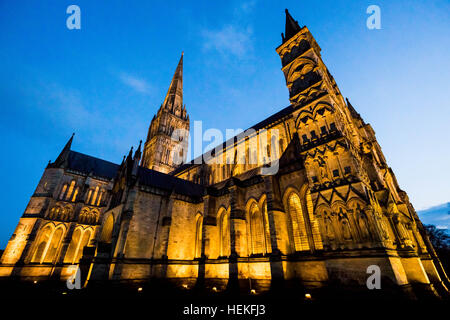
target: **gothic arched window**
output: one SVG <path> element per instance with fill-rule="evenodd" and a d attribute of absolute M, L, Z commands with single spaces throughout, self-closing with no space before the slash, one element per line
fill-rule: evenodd
<path fill-rule="evenodd" d="M 91 237 L 92 231 L 90 228 L 82 230 L 79 226 L 74 232 L 65 258 L 63 262 L 72 263 L 78 263 L 82 256 L 84 247 L 88 245 Z"/>
<path fill-rule="evenodd" d="M 86 229 L 84 232 L 80 242 L 78 248 L 75 258 L 75 262 L 78 262 L 82 256 L 83 254 L 83 250 L 89 243 L 89 242 L 91 235 L 91 231 L 90 229 Z"/>
<path fill-rule="evenodd" d="M 60 200 L 64 199 L 64 196 L 67 189 L 67 184 L 64 184 L 63 188 L 61 190 L 59 197 Z"/>
<path fill-rule="evenodd" d="M 75 183 L 76 183 L 74 179 L 73 181 L 71 181 L 69 188 L 65 197 L 65 200 L 70 200 L 74 189 L 75 187 Z"/>
<path fill-rule="evenodd" d="M 265 200 L 260 207 L 256 202 L 255 202 L 250 205 L 248 211 L 250 234 L 249 232 L 250 254 L 265 254 L 271 252 L 271 244 L 269 223 L 268 216 L 267 207 L 267 203 Z"/>
<path fill-rule="evenodd" d="M 43 228 L 37 245 L 34 252 L 31 262 L 36 262 L 40 263 L 47 262 L 53 262 L 56 256 L 60 246 L 64 230 L 62 226 L 55 228 L 53 224 L 49 224 Z"/>
<path fill-rule="evenodd" d="M 195 240 L 195 244 L 194 257 L 197 258 L 201 257 L 202 239 L 202 229 L 203 219 L 202 215 L 198 214 L 197 217 L 196 223 Z"/>
<path fill-rule="evenodd" d="M 49 242 L 43 262 L 47 262 L 48 263 L 52 262 L 55 258 L 57 254 L 59 246 L 60 245 L 63 233 L 63 227 L 62 229 L 61 227 L 56 229 L 53 233 Z"/>
<path fill-rule="evenodd" d="M 266 251 L 268 253 L 272 252 L 271 247 L 271 242 L 270 229 L 268 216 L 267 203 L 265 200 L 262 206 L 262 210 L 263 210 L 262 214 L 264 222 L 265 235 Z"/>
<path fill-rule="evenodd" d="M 74 192 L 73 195 L 72 199 L 70 200 L 73 202 L 75 202 L 79 191 L 79 188 L 77 187 Z"/>
<path fill-rule="evenodd" d="M 306 251 L 310 249 L 306 229 L 305 219 L 303 215 L 302 205 L 299 197 L 296 193 L 292 192 L 288 198 L 288 208 L 292 229 L 292 234 L 294 245 L 295 251 Z"/>
<path fill-rule="evenodd" d="M 99 190 L 99 186 L 96 186 L 95 190 L 93 194 L 92 199 L 90 202 L 90 204 L 95 205 L 97 197 Z"/>
<path fill-rule="evenodd" d="M 250 222 L 252 253 L 255 254 L 261 254 L 265 253 L 265 237 L 264 232 L 265 234 L 263 219 L 261 212 L 258 207 L 256 203 L 253 203 L 250 208 Z"/>
<path fill-rule="evenodd" d="M 70 263 L 74 263 L 74 258 L 76 255 L 82 232 L 81 228 L 77 228 L 74 232 L 65 257 L 64 262 Z"/>
<path fill-rule="evenodd" d="M 228 212 L 224 209 L 222 209 L 222 211 L 219 216 L 219 231 L 220 247 L 220 251 L 219 255 L 222 256 L 229 256 L 230 254 L 230 217 Z"/>
<path fill-rule="evenodd" d="M 34 262 L 41 262 L 42 258 L 47 247 L 47 245 L 51 237 L 52 231 L 53 231 L 51 226 L 47 225 L 43 230 L 41 233 L 38 244 L 35 250 L 35 252 L 31 261 Z"/>
<path fill-rule="evenodd" d="M 105 193 L 106 193 L 104 189 L 101 189 L 101 190 L 98 197 L 97 201 L 95 205 L 98 206 L 100 206 L 101 202 L 102 204 L 102 199 L 104 202 L 104 197 Z"/>
<path fill-rule="evenodd" d="M 90 203 L 91 198 L 93 190 L 91 189 L 89 189 L 86 197 L 85 203 L 88 204 Z"/>

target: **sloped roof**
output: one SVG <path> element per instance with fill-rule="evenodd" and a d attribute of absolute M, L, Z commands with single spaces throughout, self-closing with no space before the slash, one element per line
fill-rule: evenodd
<path fill-rule="evenodd" d="M 68 163 L 67 168 L 72 170 L 86 174 L 90 174 L 91 173 L 95 176 L 109 179 L 113 179 L 115 176 L 119 167 L 117 164 L 97 158 L 71 150 L 68 156 Z"/>
<path fill-rule="evenodd" d="M 252 129 L 257 131 L 287 116 L 293 112 L 294 106 L 290 105 L 276 113 L 263 120 L 251 127 L 246 130 Z M 183 164 L 174 170 L 169 174 L 174 175 L 182 172 L 186 169 L 196 165 L 205 163 L 203 157 L 207 153 L 205 153 L 187 163 Z M 226 148 L 227 144 L 233 144 L 237 136 L 234 136 L 223 143 L 222 146 L 223 150 Z"/>
<path fill-rule="evenodd" d="M 173 190 L 175 193 L 195 198 L 199 198 L 203 196 L 204 186 L 163 173 L 142 167 L 139 167 L 138 176 L 138 180 L 141 185 L 153 187 L 169 191 Z M 94 157 L 74 151 L 70 151 L 68 158 L 68 162 L 67 169 L 82 173 L 87 175 L 92 173 L 95 176 L 109 179 L 113 179 L 116 175 L 119 165 Z"/>
<path fill-rule="evenodd" d="M 139 167 L 138 176 L 138 181 L 140 185 L 150 186 L 169 191 L 173 190 L 175 193 L 195 198 L 199 198 L 203 196 L 204 188 L 202 185 L 178 178 L 168 174 L 163 173 L 153 170 L 142 167 Z"/>

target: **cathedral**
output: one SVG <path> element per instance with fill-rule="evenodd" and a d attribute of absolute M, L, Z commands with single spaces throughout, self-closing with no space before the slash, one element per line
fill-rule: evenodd
<path fill-rule="evenodd" d="M 131 149 L 119 165 L 72 150 L 73 135 L 54 161 L 48 164 L 1 258 L 0 278 L 24 281 L 67 280 L 80 270 L 82 287 L 100 283 L 143 283 L 152 279 L 164 279 L 185 289 L 200 285 L 208 290 L 221 291 L 234 287 L 259 293 L 267 291 L 276 283 L 299 283 L 308 288 L 321 288 L 336 284 L 367 289 L 368 270 L 374 266 L 379 267 L 382 287 L 397 288 L 415 296 L 424 293 L 437 296 L 448 293 L 449 280 L 405 191 L 401 189 L 392 170 L 387 164 L 373 129 L 342 94 L 321 57 L 321 49 L 306 26 L 301 27 L 286 9 L 286 23 L 281 45 L 276 48 L 288 89 L 290 104 L 247 130 L 192 161 L 186 163 L 186 135 L 175 132 L 190 132 L 189 114 L 183 102 L 183 54 L 180 59 L 164 100 L 150 124 L 145 143 Z"/>

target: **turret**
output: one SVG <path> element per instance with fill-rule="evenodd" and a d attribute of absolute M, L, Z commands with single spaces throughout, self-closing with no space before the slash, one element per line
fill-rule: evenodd
<path fill-rule="evenodd" d="M 57 158 L 53 163 L 49 163 L 48 166 L 49 167 L 58 167 L 63 168 L 67 166 L 68 164 L 68 160 L 72 143 L 75 134 L 74 132 Z"/>

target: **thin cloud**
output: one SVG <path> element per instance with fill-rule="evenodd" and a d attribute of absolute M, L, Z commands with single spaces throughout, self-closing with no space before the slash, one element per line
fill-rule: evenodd
<path fill-rule="evenodd" d="M 224 55 L 231 55 L 242 58 L 249 52 L 252 50 L 253 46 L 251 39 L 252 31 L 251 27 L 241 28 L 235 25 L 227 25 L 219 30 L 205 30 L 201 33 L 205 40 L 203 47 L 206 50 L 214 50 Z"/>
<path fill-rule="evenodd" d="M 144 94 L 150 94 L 151 90 L 151 86 L 143 79 L 134 76 L 126 73 L 122 73 L 121 75 L 120 73 L 120 79 L 123 83 L 137 92 Z"/>
<path fill-rule="evenodd" d="M 257 1 L 255 0 L 251 0 L 249 1 L 243 2 L 238 10 L 237 9 L 237 14 L 240 14 L 239 10 L 240 11 L 245 14 L 247 14 L 253 11 L 253 10 L 256 5 Z"/>
<path fill-rule="evenodd" d="M 250 24 L 248 23 L 250 14 L 252 14 L 257 3 L 257 0 L 249 0 L 243 2 L 235 7 L 232 16 L 231 23 L 230 23 L 219 28 L 209 29 L 204 29 L 201 33 L 203 40 L 203 49 L 206 51 L 215 51 L 224 56 L 232 56 L 240 59 L 247 58 L 253 50 L 253 30 Z"/>
<path fill-rule="evenodd" d="M 33 89 L 33 101 L 40 110 L 42 110 L 43 117 L 47 117 L 60 131 L 62 127 L 65 130 L 70 129 L 69 132 L 76 132 L 78 137 L 82 137 L 84 134 L 83 143 L 87 146 L 101 142 L 96 148 L 97 155 L 103 154 L 118 155 L 116 158 L 110 156 L 107 160 L 118 162 L 121 160 L 121 155 L 127 152 L 132 144 L 137 144 L 138 138 L 146 129 L 148 125 L 146 121 L 140 119 L 138 112 L 134 110 L 124 113 L 105 113 L 105 108 L 100 106 L 87 95 L 83 95 L 78 89 L 63 86 L 57 83 L 44 83 Z M 110 130 L 114 128 L 117 130 Z"/>
<path fill-rule="evenodd" d="M 94 118 L 93 112 L 89 110 L 80 93 L 77 89 L 67 88 L 56 83 L 51 83 L 49 84 L 43 84 L 38 91 L 35 92 L 39 106 L 47 112 L 51 119 L 57 123 L 75 128 L 81 126 L 85 126 L 91 123 Z"/>

